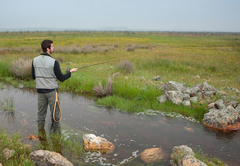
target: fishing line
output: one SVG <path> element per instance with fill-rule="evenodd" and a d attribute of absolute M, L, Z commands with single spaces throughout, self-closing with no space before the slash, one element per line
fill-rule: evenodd
<path fill-rule="evenodd" d="M 53 114 L 53 119 L 55 122 L 59 122 L 62 118 L 62 114 L 60 106 L 57 95 L 57 90 L 55 93 L 55 100 Z M 97 63 L 86 66 L 82 66 L 77 69 L 80 69 L 87 68 L 93 66 L 107 63 L 120 60 L 125 59 L 131 57 L 132 57 L 134 56 L 129 56 L 129 57 L 125 57 L 112 60 L 106 61 L 104 61 Z M 57 120 L 55 119 L 55 115 L 56 105 L 58 105 L 60 114 L 60 116 L 59 120 Z M 71 68 L 67 67 L 67 71 L 70 71 L 70 69 Z M 139 55 L 134 55 L 137 56 Z"/>

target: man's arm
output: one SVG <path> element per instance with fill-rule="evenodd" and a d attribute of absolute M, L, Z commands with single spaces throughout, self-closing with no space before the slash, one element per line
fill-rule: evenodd
<path fill-rule="evenodd" d="M 32 62 L 32 66 L 31 73 L 33 79 L 37 78 L 35 77 L 35 73 L 33 64 L 33 60 Z"/>
<path fill-rule="evenodd" d="M 71 77 L 71 72 L 67 72 L 66 74 L 62 74 L 59 63 L 57 63 L 59 62 L 55 60 L 54 68 L 54 72 L 58 80 L 62 82 L 66 80 Z"/>

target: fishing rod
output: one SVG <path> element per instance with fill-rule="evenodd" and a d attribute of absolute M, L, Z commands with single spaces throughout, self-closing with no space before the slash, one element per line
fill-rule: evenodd
<path fill-rule="evenodd" d="M 120 60 L 130 58 L 128 57 L 122 57 L 124 58 L 120 58 L 112 60 L 99 62 L 100 63 L 91 64 L 87 66 L 76 67 L 79 69 L 82 69 L 94 66 L 107 63 Z M 70 71 L 70 67 L 67 67 L 67 72 Z M 137 56 L 136 54 L 135 56 Z M 130 57 L 132 57 L 131 55 Z"/>
<path fill-rule="evenodd" d="M 57 92 L 55 92 L 55 101 L 53 113 L 53 119 L 55 122 L 59 122 L 61 120 L 62 116 L 62 114 L 58 99 L 57 94 Z M 120 60 L 125 59 L 130 57 L 123 57 L 125 58 L 120 58 L 112 60 L 99 62 L 100 63 L 91 64 L 87 66 L 82 66 L 77 69 L 80 69 L 86 68 L 98 65 L 107 63 Z M 56 106 L 58 105 L 60 113 L 60 117 L 59 120 L 56 120 L 55 118 L 55 114 Z M 67 67 L 67 72 L 69 72 L 71 70 L 70 67 Z"/>

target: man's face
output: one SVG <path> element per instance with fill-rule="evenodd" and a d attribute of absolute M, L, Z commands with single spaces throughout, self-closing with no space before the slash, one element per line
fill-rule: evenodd
<path fill-rule="evenodd" d="M 49 51 L 50 54 L 53 52 L 54 48 L 53 44 L 52 43 Z"/>

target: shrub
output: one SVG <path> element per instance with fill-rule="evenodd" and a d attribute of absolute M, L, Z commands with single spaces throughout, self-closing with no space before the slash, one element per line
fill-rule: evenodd
<path fill-rule="evenodd" d="M 134 51 L 136 49 L 133 47 L 129 47 L 128 46 L 127 51 Z"/>
<path fill-rule="evenodd" d="M 114 44 L 113 47 L 118 48 L 118 44 Z"/>
<path fill-rule="evenodd" d="M 116 67 L 117 69 L 126 73 L 130 73 L 134 71 L 133 64 L 127 60 L 124 60 L 122 61 L 116 65 Z"/>
<path fill-rule="evenodd" d="M 9 48 L 0 48 L 0 54 L 4 54 L 5 52 L 9 51 Z"/>
<path fill-rule="evenodd" d="M 9 68 L 9 72 L 13 75 L 18 78 L 25 79 L 29 78 L 31 75 L 31 70 L 32 60 L 30 59 L 19 58 L 18 60 L 12 62 L 12 63 Z"/>

